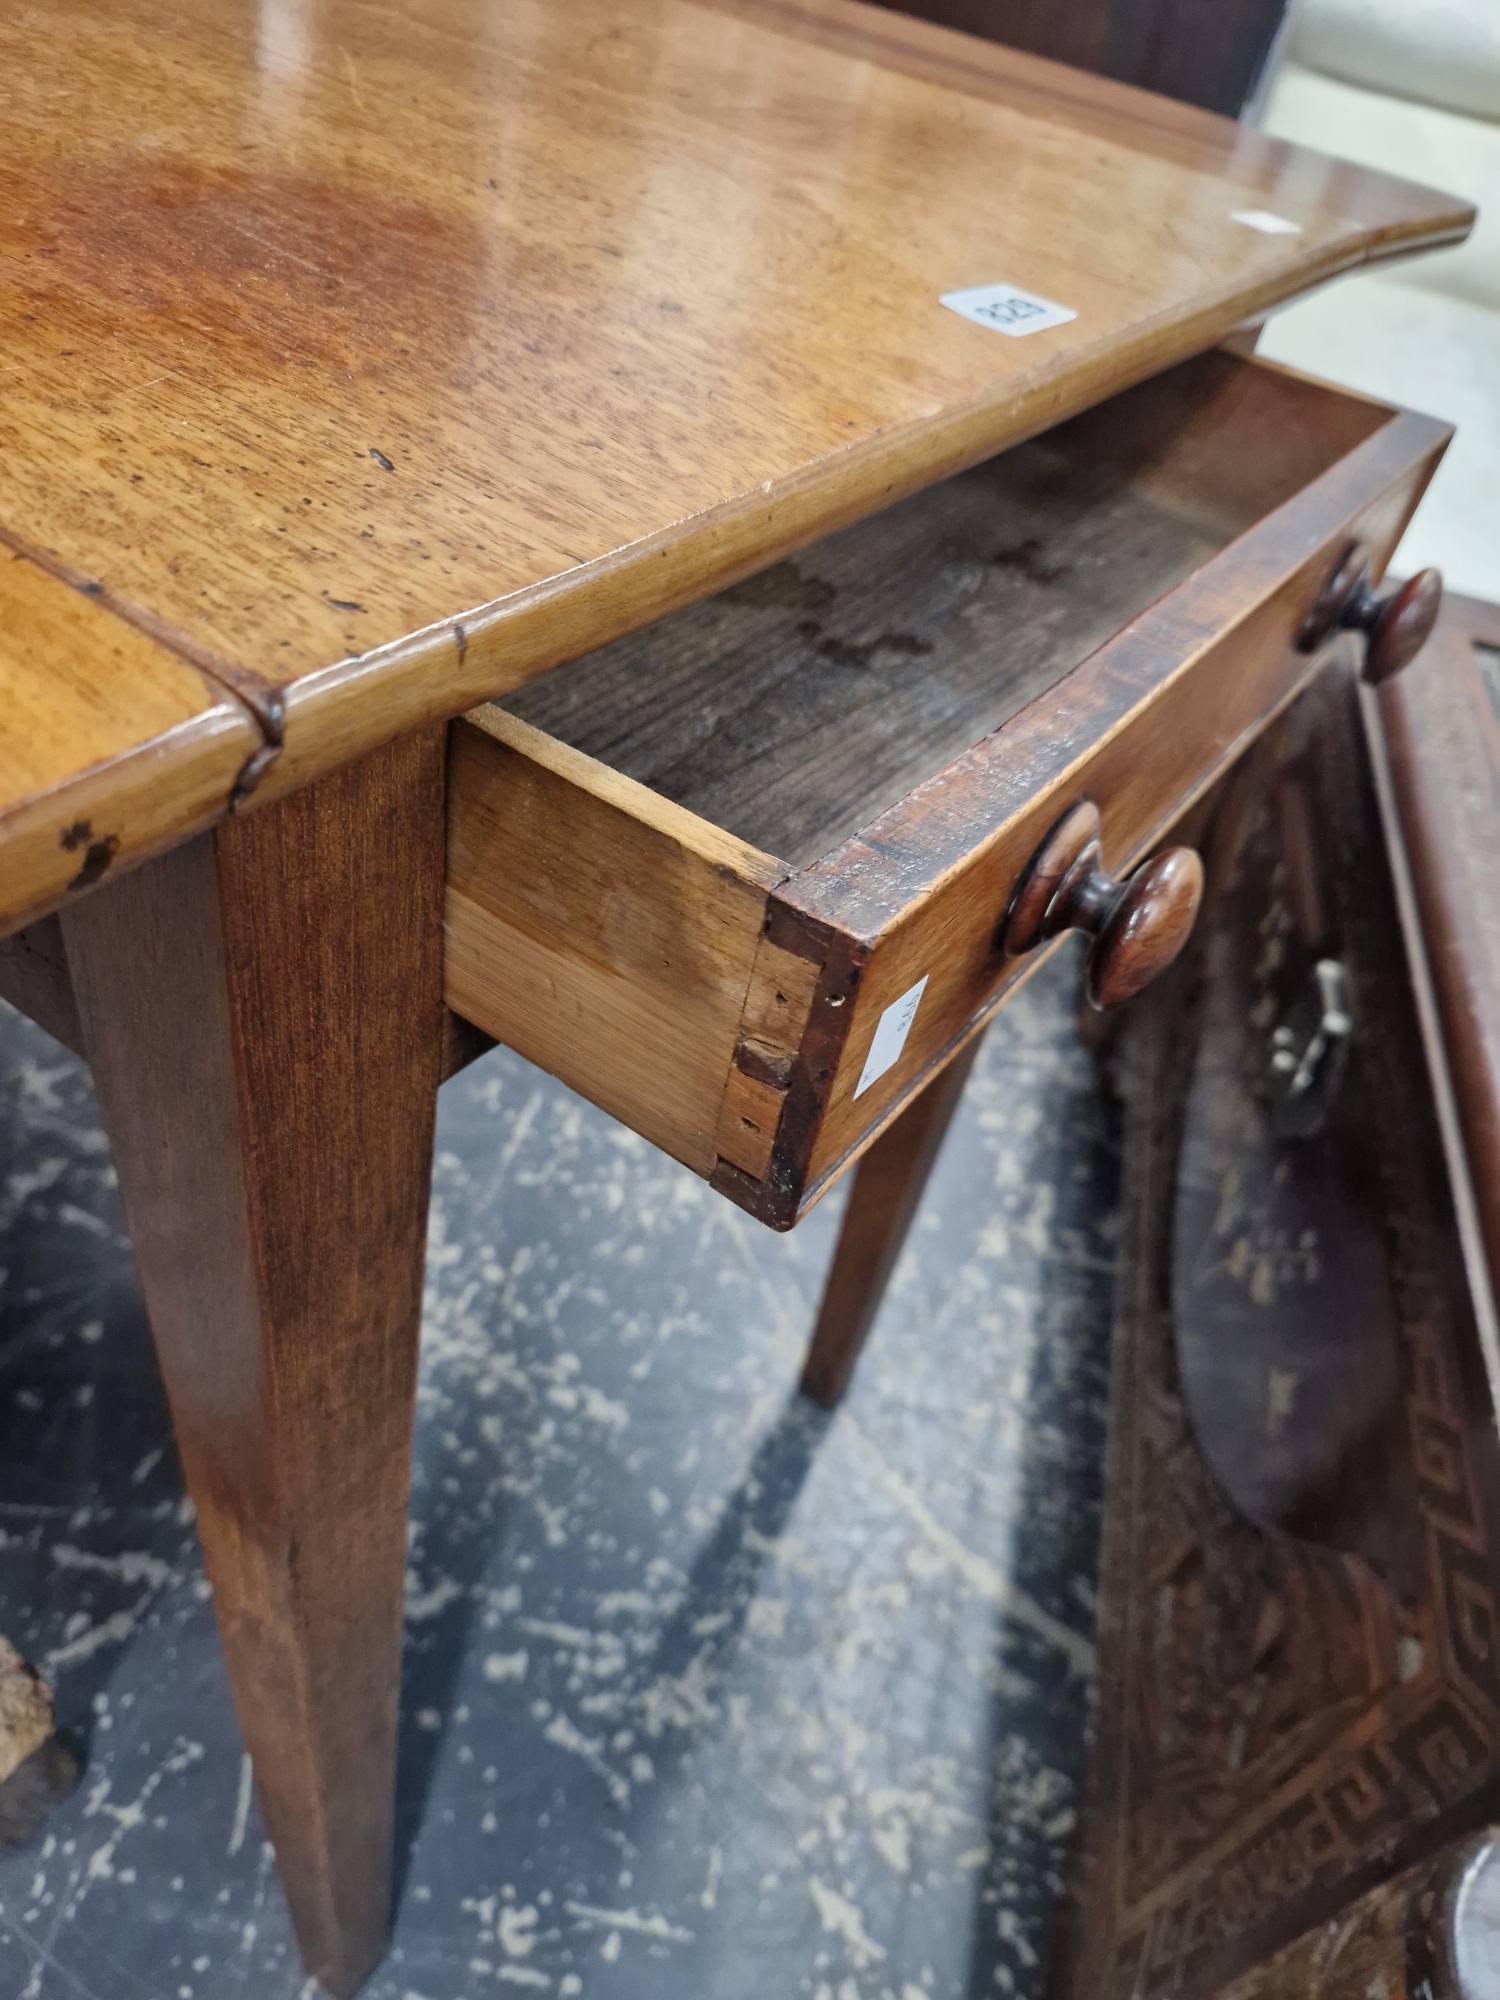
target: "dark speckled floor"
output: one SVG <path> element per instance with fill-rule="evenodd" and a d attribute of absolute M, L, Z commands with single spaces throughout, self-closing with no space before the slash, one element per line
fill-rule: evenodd
<path fill-rule="evenodd" d="M 831 1420 L 798 1403 L 793 1384 L 843 1196 L 786 1239 L 770 1235 L 643 1143 L 503 1051 L 446 1086 L 440 1101 L 411 1536 L 400 1802 L 401 1875 L 391 1955 L 366 1989 L 371 2000 L 459 2000 L 515 1989 L 589 2000 L 932 2000 L 1040 1991 L 1058 1868 L 1073 1818 L 1087 1713 L 1117 1159 L 1113 1123 L 1071 1034 L 1073 966 L 1054 962 L 1003 1014 L 989 1039 L 851 1395 Z M 213 1622 L 86 1071 L 0 1006 L 0 1629 L 46 1670 L 84 1776 L 26 1851 L 0 1857 L 0 1996 L 39 2000 L 286 2000 L 305 1992 L 228 1701 Z"/>

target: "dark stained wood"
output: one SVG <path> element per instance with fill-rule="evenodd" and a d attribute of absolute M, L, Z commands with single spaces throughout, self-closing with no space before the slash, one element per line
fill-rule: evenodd
<path fill-rule="evenodd" d="M 1257 1525 L 1361 1556 L 1409 1604 L 1419 1595 L 1422 1565 L 1412 1446 L 1399 1380 L 1399 1308 L 1387 1255 L 1386 1195 L 1366 1096 L 1380 1081 L 1370 1057 L 1384 1045 L 1364 1016 L 1382 1007 L 1381 980 L 1402 973 L 1391 939 L 1383 963 L 1350 965 L 1347 810 L 1330 793 L 1346 778 L 1346 764 L 1309 741 L 1319 721 L 1348 733 L 1343 712 L 1310 695 L 1265 742 L 1253 765 L 1255 781 L 1227 805 L 1214 830 L 1215 907 L 1201 942 L 1203 969 L 1177 1166 L 1171 1249 L 1171 1305 L 1183 1401 L 1208 1467 L 1240 1512 Z M 1313 1060 L 1331 977 L 1354 1034 L 1324 1039 Z M 1294 1097 L 1289 1084 L 1306 1061 L 1305 1088 Z"/>
<path fill-rule="evenodd" d="M 75 1054 L 83 1055 L 83 1039 L 59 920 L 54 915 L 0 939 L 0 997 L 10 1002 Z"/>
<path fill-rule="evenodd" d="M 505 696 L 504 708 L 798 868 L 818 859 L 1007 720 L 1222 547 L 1249 520 L 1171 504 L 1130 479 L 1130 466 L 1099 461 L 1088 434 L 1068 426 L 911 498 L 802 554 Z M 1191 412 L 1196 368 L 1190 363 L 1175 404 L 1158 390 L 1152 400 L 1179 425 Z M 1154 445 L 1162 455 L 1169 435 L 1161 426 Z"/>
<path fill-rule="evenodd" d="M 211 1581 L 231 1685 L 305 1965 L 335 1997 L 351 1994 L 382 1952 L 388 1907 L 408 1475 L 432 1134 L 442 1035 L 440 944 L 444 761 L 441 731 L 411 735 L 272 807 L 238 817 L 65 912 L 63 926 L 81 1019 Z"/>
<path fill-rule="evenodd" d="M 1484 633 L 1500 623 L 1494 606 L 1472 605 L 1462 613 L 1450 603 L 1447 618 L 1413 665 L 1377 693 L 1379 725 L 1388 753 L 1396 825 L 1388 833 L 1400 844 L 1414 891 L 1410 948 L 1419 953 L 1430 978 L 1439 1040 L 1438 1060 L 1450 1079 L 1463 1159 L 1458 1163 L 1474 1201 L 1481 1247 L 1492 1296 L 1500 1289 L 1500 884 L 1495 867 L 1500 845 L 1500 658 L 1456 622 Z"/>
<path fill-rule="evenodd" d="M 977 1034 L 937 1077 L 870 1146 L 856 1170 L 800 1384 L 802 1391 L 825 1408 L 832 1408 L 843 1394 L 880 1305 L 944 1138 L 983 1041 Z"/>
<path fill-rule="evenodd" d="M 1161 842 L 1177 816 L 1223 772 L 1327 658 L 1300 654 L 1295 641 L 1307 611 L 1351 536 L 1388 556 L 1445 443 L 1425 419 L 1397 418 L 1249 531 L 1080 665 L 1051 699 L 1034 703 L 854 837 L 780 886 L 772 896 L 772 920 L 808 942 L 836 930 L 855 942 L 859 1001 L 846 1023 L 831 1081 L 820 1053 L 809 1122 L 783 1120 L 776 1172 L 809 1203 L 884 1119 L 998 1003 L 1019 969 L 996 950 L 997 929 L 1021 873 L 1061 810 L 1084 793 L 1101 809 L 1104 863 L 1116 877 Z M 879 1016 L 924 976 L 929 980 L 899 1064 L 856 1099 L 855 1090 Z"/>
<path fill-rule="evenodd" d="M 1100 867 L 1086 879 L 1064 886 L 1058 923 L 1072 918 L 1072 927 L 1085 929 L 1096 939 L 1085 970 L 1085 990 L 1092 1003 L 1101 1009 L 1121 1004 L 1145 989 L 1176 958 L 1190 935 L 1202 895 L 1202 866 L 1193 850 L 1176 846 L 1150 859 L 1118 888 Z M 1090 928 L 1102 908 L 1102 920 L 1096 933 Z"/>
<path fill-rule="evenodd" d="M 1315 1509 L 1290 1533 L 1255 1525 L 1215 1475 L 1226 1423 L 1264 1432 L 1270 1384 L 1252 1373 L 1213 1411 L 1189 1389 L 1171 1273 L 1182 1136 L 1212 994 L 1224 974 L 1221 899 L 1259 878 L 1270 908 L 1288 891 L 1263 872 L 1286 823 L 1266 773 L 1235 810 L 1254 831 L 1226 866 L 1215 828 L 1205 840 L 1211 899 L 1188 953 L 1132 1011 L 1126 1026 L 1125 1226 L 1116 1324 L 1100 1605 L 1100 1718 L 1066 1919 L 1049 1989 L 1054 2000 L 1153 1995 L 1202 2000 L 1292 1943 L 1343 1921 L 1351 1903 L 1468 1829 L 1493 1822 L 1500 1793 L 1500 1667 L 1495 1644 L 1500 1452 L 1407 979 L 1362 741 L 1352 662 L 1305 695 L 1286 745 L 1316 771 L 1315 853 L 1328 926 L 1347 957 L 1359 1026 L 1344 1092 L 1380 1190 L 1390 1322 L 1366 1328 L 1331 1287 L 1319 1322 L 1301 1335 L 1342 1349 L 1346 1389 L 1361 1357 L 1394 1335 L 1393 1391 L 1414 1467 L 1409 1526 L 1417 1557 L 1414 1592 L 1406 1599 L 1362 1559 L 1322 1545 Z M 1360 1441 L 1328 1402 L 1300 1434 L 1305 1488 L 1340 1479 Z M 1247 1291 L 1261 1258 L 1306 1253 L 1288 1214 L 1261 1241 L 1247 1216 L 1250 1256 L 1235 1260 L 1233 1233 L 1222 1249 Z M 1222 1367 L 1233 1369 L 1236 1324 L 1221 1324 Z M 1264 940 L 1268 962 L 1285 935 L 1273 923 Z M 1285 1267 L 1271 1279 L 1290 1292 L 1298 1274 Z M 1317 1992 L 1296 1982 L 1247 1992 Z M 1221 1174 L 1219 1194 L 1230 1203 L 1237 1185 Z"/>
<path fill-rule="evenodd" d="M 901 0 L 899 10 L 1225 115 L 1236 117 L 1252 94 L 1286 12 L 1287 0 Z"/>
<path fill-rule="evenodd" d="M 818 860 L 1012 717 L 1214 555 L 1372 435 L 1388 413 L 1301 379 L 1213 354 L 1200 357 L 1027 444 L 929 489 L 719 594 L 548 674 L 503 699 L 504 709 L 798 868 Z"/>
<path fill-rule="evenodd" d="M 1500 1938 L 1492 1932 L 1493 1912 L 1480 1908 L 1479 1895 L 1488 1890 L 1500 1851 L 1493 1830 L 1480 1838 L 1459 1840 L 1369 1892 L 1222 1990 L 1216 2000 L 1492 2000 L 1500 1970 Z"/>
<path fill-rule="evenodd" d="M 1442 592 L 1441 574 L 1435 569 L 1427 568 L 1388 593 L 1378 595 L 1367 588 L 1361 592 L 1342 622 L 1366 632 L 1369 642 L 1364 670 L 1365 681 L 1377 686 L 1411 664 L 1437 624 Z"/>
<path fill-rule="evenodd" d="M 1367 642 L 1363 678 L 1375 686 L 1395 675 L 1415 658 L 1438 623 L 1442 599 L 1442 577 L 1436 569 L 1428 569 L 1379 593 L 1371 587 L 1369 576 L 1369 551 L 1357 542 L 1351 543 L 1305 623 L 1300 640 L 1303 650 L 1314 651 L 1337 629 L 1364 632 Z"/>
<path fill-rule="evenodd" d="M 496 1039 L 446 1006 L 443 1011 L 442 1049 L 440 1071 L 442 1081 L 446 1081 L 496 1046 Z"/>
<path fill-rule="evenodd" d="M 1202 863 L 1190 848 L 1171 848 L 1153 857 L 1123 883 L 1112 879 L 1102 866 L 1099 843 L 1100 816 L 1091 800 L 1072 806 L 1045 840 L 1027 868 L 1006 917 L 1000 941 L 1005 954 L 1017 958 L 1073 928 L 1094 940 L 1085 966 L 1085 993 L 1099 1010 L 1121 1004 L 1143 990 L 1175 960 L 1190 936 L 1203 891 Z"/>

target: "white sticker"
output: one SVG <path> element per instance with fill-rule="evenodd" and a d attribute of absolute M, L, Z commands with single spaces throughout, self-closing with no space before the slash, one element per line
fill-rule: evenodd
<path fill-rule="evenodd" d="M 1258 210 L 1231 211 L 1231 220 L 1268 235 L 1286 235 L 1302 233 L 1302 227 L 1295 222 L 1268 211 Z"/>
<path fill-rule="evenodd" d="M 941 295 L 940 303 L 970 321 L 999 331 L 1011 337 L 1019 337 L 1075 320 L 1076 311 L 1011 285 L 993 284 Z"/>
<path fill-rule="evenodd" d="M 925 977 L 884 1010 L 879 1019 L 866 1061 L 854 1093 L 856 1099 L 896 1063 L 901 1054 L 927 981 Z"/>

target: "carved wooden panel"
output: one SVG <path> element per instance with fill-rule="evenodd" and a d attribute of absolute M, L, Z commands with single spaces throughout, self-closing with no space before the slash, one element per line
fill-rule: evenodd
<path fill-rule="evenodd" d="M 1492 1901 L 1499 1850 L 1493 1829 L 1486 1838 L 1459 1840 L 1369 1891 L 1328 1923 L 1319 1925 L 1223 1990 L 1219 2000 L 1381 2000 L 1481 2000 L 1493 1993 L 1496 1945 Z"/>
<path fill-rule="evenodd" d="M 1206 811 L 1207 907 L 1191 952 L 1141 1004 L 1127 1032 L 1126 1245 L 1117 1319 L 1101 1600 L 1101 1697 L 1091 1793 L 1053 1980 L 1054 1995 L 1130 2000 L 1211 1993 L 1495 1809 L 1500 1762 L 1500 1680 L 1495 1653 L 1496 1441 L 1350 681 L 1326 674 Z M 1312 951 L 1339 957 L 1355 1023 L 1341 1085 L 1318 1135 L 1275 1142 L 1267 1057 Z M 1365 1290 L 1324 1281 L 1341 1254 L 1328 1232 L 1364 1225 L 1373 1201 L 1379 1228 Z M 1180 1197 L 1189 1174 L 1227 1217 L 1215 1258 L 1202 1259 L 1215 1222 Z M 1325 1231 L 1299 1231 L 1282 1197 L 1290 1177 Z M 1374 1500 L 1350 1508 L 1346 1491 L 1374 1458 Z M 1282 1470 L 1250 1491 L 1257 1439 Z M 1305 1374 L 1322 1386 L 1299 1416 L 1296 1390 Z M 1182 1232 L 1193 1226 L 1195 1266 L 1184 1274 Z M 1295 1494 L 1295 1536 L 1276 1508 Z M 1220 1093 L 1213 1117 L 1200 1115 L 1208 1088 Z"/>

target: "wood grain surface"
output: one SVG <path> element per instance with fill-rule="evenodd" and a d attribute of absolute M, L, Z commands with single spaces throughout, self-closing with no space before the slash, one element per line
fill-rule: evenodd
<path fill-rule="evenodd" d="M 81 591 L 5 547 L 0 534 L 0 933 L 105 878 L 110 872 L 210 823 L 224 813 L 243 770 L 261 748 L 263 735 L 247 706 L 168 648 Z"/>
<path fill-rule="evenodd" d="M 1495 607 L 1480 604 L 1467 613 L 1455 606 L 1445 620 L 1413 665 L 1377 690 L 1379 720 L 1386 744 L 1401 841 L 1414 887 L 1418 936 L 1410 942 L 1423 955 L 1432 983 L 1445 1065 L 1452 1080 L 1454 1102 L 1493 1295 L 1500 1290 L 1500 884 L 1495 873 L 1500 843 L 1500 657 L 1491 646 L 1475 645 L 1469 631 L 1500 625 Z"/>
<path fill-rule="evenodd" d="M 1190 360 L 1011 451 L 909 498 L 731 587 L 542 676 L 502 699 L 501 708 L 796 867 L 821 857 L 1048 689 L 1152 602 L 1391 421 L 1389 406 L 1217 352 Z"/>
<path fill-rule="evenodd" d="M 74 1053 L 84 1055 L 83 1037 L 59 918 L 53 915 L 0 939 L 0 995 Z"/>
<path fill-rule="evenodd" d="M 1467 204 L 1330 162 L 1136 93 L 844 0 L 699 6 L 688 0 L 487 6 L 481 0 L 319 1 L 290 10 L 239 0 L 59 0 L 0 20 L 0 72 L 15 79 L 0 145 L 0 331 L 7 367 L 0 435 L 0 534 L 242 696 L 279 752 L 259 778 L 263 798 L 598 645 L 1174 362 L 1308 286 L 1369 260 L 1462 236 Z M 1068 323 L 1014 340 L 943 309 L 941 292 L 986 281 L 1023 285 L 1076 311 Z M 1231 216 L 1265 207 L 1299 231 L 1266 236 Z"/>
<path fill-rule="evenodd" d="M 1032 963 L 1005 957 L 998 931 L 1019 877 L 1053 824 L 1084 796 L 1099 808 L 1106 870 L 1129 868 L 1325 659 L 1298 650 L 1298 634 L 1352 536 L 1382 565 L 1447 441 L 1446 427 L 1226 353 L 1210 353 L 1136 387 L 1002 461 L 863 523 L 510 699 L 476 708 L 455 729 L 450 795 L 447 1003 L 663 1145 L 764 1220 L 784 1229 L 956 1052 Z M 881 1014 L 927 980 L 901 1055 L 865 1089 L 857 1088 Z M 798 1040 L 757 1024 L 747 954 L 759 950 L 772 990 L 799 994 Z M 1150 596 L 1197 553 L 1207 558 L 1153 603 Z M 900 786 L 910 787 L 857 831 L 848 831 Z"/>
<path fill-rule="evenodd" d="M 863 1154 L 855 1174 L 800 1382 L 801 1391 L 828 1409 L 841 1398 L 882 1302 L 889 1281 L 983 1040 L 977 1034 Z"/>
<path fill-rule="evenodd" d="M 1045 941 L 1075 929 L 1092 939 L 1084 970 L 1084 996 L 1098 1011 L 1122 1005 L 1150 985 L 1179 954 L 1191 933 L 1201 899 L 1203 879 L 1202 862 L 1192 847 L 1170 847 L 1151 858 L 1121 883 L 1102 867 L 1099 842 L 1100 816 L 1092 799 L 1082 799 L 1059 820 L 1031 860 L 1007 912 L 998 945 L 1008 957 L 1022 957 Z"/>
<path fill-rule="evenodd" d="M 1064 808 L 1085 795 L 1101 807 L 1104 864 L 1116 876 L 1161 841 L 1174 820 L 1319 668 L 1295 646 L 1300 624 L 1348 538 L 1366 540 L 1383 566 L 1446 444 L 1447 432 L 1430 420 L 1402 415 L 1382 428 L 1103 647 L 1069 677 L 1067 700 L 1035 703 L 935 778 L 776 893 L 791 919 L 816 927 L 836 922 L 867 944 L 857 1003 L 816 1133 L 790 1136 L 804 1146 L 807 1200 L 890 1108 L 896 1106 L 986 1018 L 1020 968 L 1007 968 L 996 955 L 995 932 L 1022 869 Z M 880 1014 L 924 976 L 930 979 L 899 1064 L 857 1099 L 854 1091 Z"/>
<path fill-rule="evenodd" d="M 409 1467 L 433 1123 L 441 1049 L 442 731 L 428 729 L 385 747 L 267 811 L 238 817 L 69 908 L 61 918 L 86 1044 L 209 1573 L 231 1686 L 306 1970 L 344 2000 L 381 1954 L 388 1914 Z"/>
<path fill-rule="evenodd" d="M 1500 1939 L 1480 1929 L 1489 1913 L 1466 1907 L 1463 1939 L 1454 1937 L 1453 1900 L 1476 1870 L 1494 1867 L 1496 1834 L 1456 1841 L 1424 1861 L 1372 1889 L 1326 1923 L 1320 1924 L 1221 1990 L 1214 2000 L 1355 2000 L 1489 2000 L 1500 1965 Z M 1462 1972 L 1457 1961 L 1461 1952 L 1469 1962 Z M 1472 1963 L 1483 1954 L 1483 1973 Z"/>
<path fill-rule="evenodd" d="M 1240 522 L 1216 520 L 1200 493 L 1196 505 L 1173 504 L 1105 464 L 1067 426 L 923 492 L 745 581 L 545 675 L 504 699 L 504 708 L 798 868 L 821 857 L 1017 712 L 1229 540 Z M 1150 453 L 1165 457 L 1192 391 L 1177 370 Z"/>
<path fill-rule="evenodd" d="M 444 975 L 446 1001 L 457 1014 L 565 1081 L 702 1175 L 711 1174 L 726 1079 L 733 1059 L 769 891 L 784 871 L 772 859 L 492 706 L 455 725 L 451 737 Z"/>

